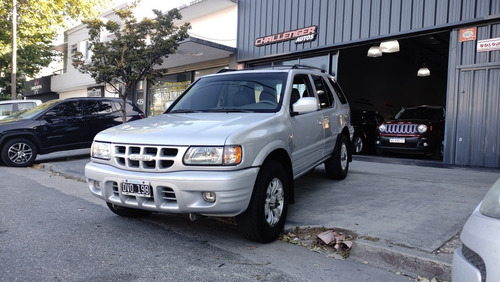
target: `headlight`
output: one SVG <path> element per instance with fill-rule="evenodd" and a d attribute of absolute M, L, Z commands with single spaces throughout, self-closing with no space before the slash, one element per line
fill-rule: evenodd
<path fill-rule="evenodd" d="M 424 133 L 426 132 L 428 128 L 427 125 L 423 124 L 419 124 L 421 125 L 418 125 L 417 129 L 419 133 Z"/>
<path fill-rule="evenodd" d="M 493 184 L 493 185 L 487 193 L 484 198 L 480 206 L 480 211 L 483 215 L 500 219 L 500 179 Z"/>
<path fill-rule="evenodd" d="M 110 160 L 111 156 L 111 144 L 109 143 L 97 142 L 93 142 L 91 149 L 91 155 L 92 157 L 101 159 Z"/>
<path fill-rule="evenodd" d="M 240 163 L 242 159 L 242 151 L 240 146 L 226 146 L 222 147 L 190 147 L 185 154 L 183 159 L 185 165 L 236 165 Z"/>
<path fill-rule="evenodd" d="M 386 126 L 387 125 L 383 124 L 378 127 L 379 131 L 383 133 L 384 132 L 386 131 Z"/>

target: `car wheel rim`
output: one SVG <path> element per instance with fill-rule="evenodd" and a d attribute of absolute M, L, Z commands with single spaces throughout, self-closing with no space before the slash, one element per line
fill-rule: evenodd
<path fill-rule="evenodd" d="M 340 158 L 340 164 L 343 171 L 345 171 L 347 169 L 348 161 L 348 156 L 347 147 L 344 142 L 341 147 Z"/>
<path fill-rule="evenodd" d="M 276 225 L 279 222 L 282 215 L 284 204 L 284 192 L 283 185 L 280 179 L 274 178 L 269 184 L 266 192 L 265 207 L 265 217 L 267 222 L 271 227 Z"/>
<path fill-rule="evenodd" d="M 32 158 L 33 154 L 32 148 L 27 144 L 25 143 L 14 143 L 8 150 L 8 157 L 11 162 L 18 164 L 22 164 L 27 162 Z"/>
<path fill-rule="evenodd" d="M 354 142 L 355 150 L 356 153 L 360 153 L 363 149 L 363 142 L 361 138 L 362 137 L 356 137 Z"/>

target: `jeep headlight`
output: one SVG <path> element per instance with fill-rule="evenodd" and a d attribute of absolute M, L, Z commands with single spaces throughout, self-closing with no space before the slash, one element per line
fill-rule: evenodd
<path fill-rule="evenodd" d="M 183 160 L 185 165 L 236 165 L 240 163 L 242 159 L 242 153 L 241 146 L 223 146 L 219 147 L 190 147 L 185 154 Z"/>
<path fill-rule="evenodd" d="M 111 144 L 109 143 L 98 142 L 94 141 L 92 145 L 91 150 L 91 155 L 93 158 L 97 158 L 101 159 L 110 160 L 111 156 Z"/>
<path fill-rule="evenodd" d="M 426 132 L 428 128 L 427 125 L 423 124 L 419 124 L 417 127 L 417 131 L 420 133 L 424 133 Z"/>
<path fill-rule="evenodd" d="M 382 133 L 386 131 L 386 125 L 384 124 L 382 124 L 378 127 L 379 131 L 380 132 Z"/>
<path fill-rule="evenodd" d="M 480 211 L 483 215 L 500 219 L 500 180 L 499 178 L 486 194 L 480 206 Z"/>

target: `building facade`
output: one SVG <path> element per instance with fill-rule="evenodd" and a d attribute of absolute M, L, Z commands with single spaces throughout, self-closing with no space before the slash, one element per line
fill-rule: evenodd
<path fill-rule="evenodd" d="M 447 111 L 444 146 L 444 164 L 490 167 L 500 167 L 500 66 L 500 1 L 478 0 L 348 0 L 238 0 L 238 25 L 237 60 L 241 65 L 252 66 L 303 64 L 322 68 L 335 75 L 347 94 L 352 108 L 359 109 L 375 110 L 388 117 L 395 114 L 402 106 L 429 104 L 445 106 Z M 384 44 L 396 42 L 398 50 L 380 50 Z M 417 71 L 424 66 L 431 71 L 424 77 Z M 379 50 L 375 54 L 368 50 Z"/>
<path fill-rule="evenodd" d="M 214 73 L 221 69 L 235 66 L 237 15 L 237 5 L 234 1 L 226 0 L 202 0 L 200 1 L 193 1 L 191 5 L 179 7 L 182 17 L 176 24 L 181 25 L 185 22 L 190 22 L 192 28 L 189 32 L 190 36 L 187 40 L 180 42 L 177 52 L 165 59 L 161 66 L 156 67 L 162 71 L 162 76 L 153 81 L 144 81 L 138 84 L 132 96 L 128 98 L 149 116 L 161 114 L 165 109 L 165 103 L 174 99 L 198 77 L 205 74 Z M 77 51 L 82 53 L 88 60 L 92 55 L 89 46 L 89 35 L 85 25 L 80 25 L 65 31 L 65 43 L 56 48 L 64 54 L 63 68 L 55 72 L 51 79 L 51 91 L 58 93 L 59 98 L 80 97 L 88 96 L 97 97 L 118 97 L 118 92 L 104 85 L 99 85 L 87 74 L 83 74 L 72 66 L 72 57 Z M 115 21 L 120 21 L 112 10 L 100 16 Z M 156 9 L 162 9 L 161 5 L 169 3 L 160 2 Z"/>

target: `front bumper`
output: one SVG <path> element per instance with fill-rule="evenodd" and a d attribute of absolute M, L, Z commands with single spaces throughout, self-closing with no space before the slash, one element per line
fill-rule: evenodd
<path fill-rule="evenodd" d="M 244 212 L 247 208 L 252 194 L 253 188 L 259 169 L 255 167 L 234 171 L 182 171 L 166 173 L 148 173 L 122 170 L 109 165 L 91 162 L 85 166 L 85 174 L 90 191 L 94 195 L 110 203 L 125 207 L 167 213 L 195 213 L 210 216 L 234 216 Z M 119 189 L 120 185 L 124 180 L 136 180 L 149 182 L 152 187 L 152 198 L 146 198 L 137 196 L 123 195 Z M 202 192 L 214 192 L 216 196 L 216 201 L 212 203 L 205 201 L 202 196 Z"/>
<path fill-rule="evenodd" d="M 416 137 L 412 136 L 408 137 L 400 136 L 377 136 L 375 143 L 376 149 L 383 151 L 399 152 L 412 153 L 421 153 L 425 154 L 432 153 L 436 150 L 437 145 L 437 141 L 430 140 L 424 137 Z M 399 143 L 391 142 L 391 140 L 397 140 L 404 141 L 403 143 Z"/>
<path fill-rule="evenodd" d="M 472 214 L 464 226 L 461 236 L 463 246 L 455 250 L 452 265 L 452 282 L 466 282 L 497 281 L 500 276 L 500 243 L 500 219 L 493 218 L 482 215 L 479 211 L 479 205 Z"/>

